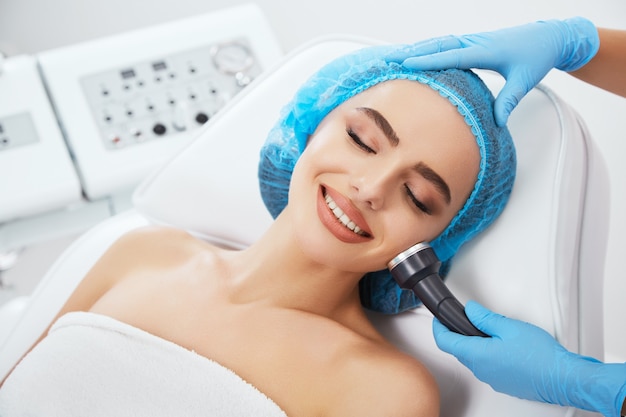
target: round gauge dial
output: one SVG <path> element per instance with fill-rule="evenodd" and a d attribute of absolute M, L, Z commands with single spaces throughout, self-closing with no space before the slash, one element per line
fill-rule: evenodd
<path fill-rule="evenodd" d="M 237 74 L 246 71 L 253 63 L 253 57 L 248 47 L 238 42 L 232 42 L 215 46 L 211 51 L 214 63 L 218 70 L 224 73 L 231 74 Z"/>

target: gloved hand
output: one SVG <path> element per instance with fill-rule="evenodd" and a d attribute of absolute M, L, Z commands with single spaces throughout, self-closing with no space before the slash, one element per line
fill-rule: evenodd
<path fill-rule="evenodd" d="M 583 18 L 578 17 L 570 19 L 542 21 L 494 31 L 460 36 L 448 36 L 417 43 L 407 54 L 399 53 L 393 55 L 388 58 L 409 68 L 420 70 L 437 70 L 451 68 L 467 69 L 474 68 L 497 70 L 507 81 L 495 102 L 495 118 L 498 125 L 503 126 L 506 122 L 510 113 L 518 103 L 553 67 L 565 71 L 573 71 L 583 66 L 595 55 L 599 47 L 599 39 L 597 30 L 593 23 Z"/>
<path fill-rule="evenodd" d="M 569 406 L 599 412 L 606 416 L 617 417 L 626 393 L 626 364 L 604 364 L 595 359 L 569 352 L 548 333 L 537 326 L 505 317 L 494 313 L 475 302 L 469 301 L 466 306 L 466 314 L 476 327 L 493 337 L 489 338 L 465 336 L 450 331 L 435 318 L 433 322 L 433 331 L 438 348 L 455 356 L 459 361 L 471 370 L 478 379 L 489 384 L 494 390 L 525 399 Z"/>

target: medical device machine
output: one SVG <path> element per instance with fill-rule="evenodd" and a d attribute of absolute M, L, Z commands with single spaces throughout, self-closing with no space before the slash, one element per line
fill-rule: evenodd
<path fill-rule="evenodd" d="M 0 79 L 0 215 L 0 253 L 44 239 L 72 232 L 82 231 L 107 217 L 131 207 L 130 195 L 137 184 L 193 140 L 211 118 L 282 56 L 278 43 L 260 8 L 254 4 L 247 4 L 43 52 L 35 56 L 7 57 Z"/>
<path fill-rule="evenodd" d="M 488 336 L 476 328 L 469 320 L 465 314 L 464 307 L 446 286 L 443 280 L 439 275 L 439 270 L 441 263 L 434 251 L 427 243 L 421 242 L 400 253 L 388 263 L 388 267 L 394 279 L 401 288 L 412 290 L 428 309 L 436 317 L 451 330 L 464 335 L 485 337 Z"/>
<path fill-rule="evenodd" d="M 202 125 L 264 70 L 271 66 L 281 55 L 272 33 L 257 7 L 245 6 L 215 13 L 42 53 L 38 58 L 42 74 L 64 130 L 69 148 L 74 156 L 77 171 L 87 198 L 97 199 L 135 186 L 149 173 L 190 142 Z"/>

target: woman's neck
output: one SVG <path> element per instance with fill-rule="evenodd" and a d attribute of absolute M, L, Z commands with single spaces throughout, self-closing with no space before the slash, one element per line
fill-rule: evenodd
<path fill-rule="evenodd" d="M 340 316 L 354 314 L 356 309 L 362 315 L 358 292 L 358 282 L 363 274 L 341 271 L 316 262 L 306 256 L 299 244 L 287 218 L 279 216 L 262 237 L 247 249 L 236 252 L 230 252 L 224 257 L 229 273 L 228 282 L 231 299 L 235 302 L 261 302 L 275 305 L 280 307 L 297 309 L 336 319 Z"/>

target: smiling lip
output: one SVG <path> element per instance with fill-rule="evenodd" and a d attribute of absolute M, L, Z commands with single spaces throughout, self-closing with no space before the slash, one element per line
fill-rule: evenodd
<path fill-rule="evenodd" d="M 329 187 L 320 187 L 317 202 L 317 210 L 319 218 L 324 225 L 335 237 L 343 242 L 350 243 L 359 243 L 368 241 L 373 238 L 369 227 L 360 212 L 354 207 L 350 201 L 341 194 Z M 328 205 L 326 199 L 326 195 L 330 196 L 337 206 L 349 220 L 348 224 L 356 227 L 351 228 L 340 221 Z M 343 221 L 346 222 L 346 217 Z"/>

